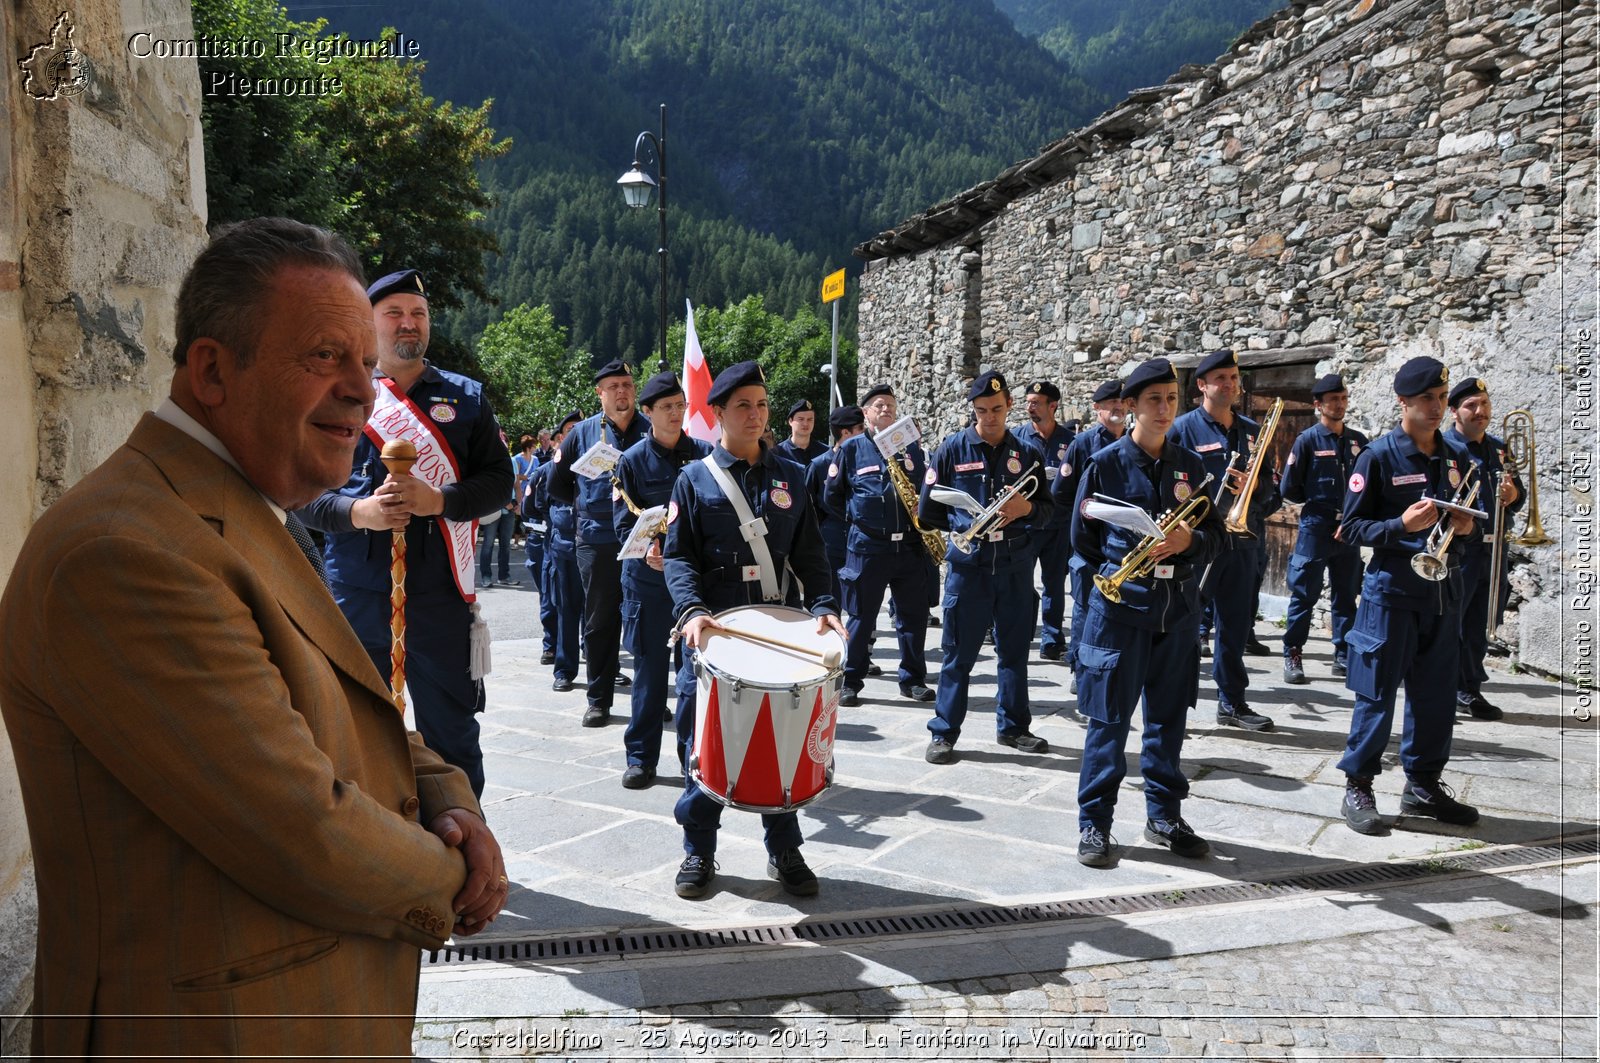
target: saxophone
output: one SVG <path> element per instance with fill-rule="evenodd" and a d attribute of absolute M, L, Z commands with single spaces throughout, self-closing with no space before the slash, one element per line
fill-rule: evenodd
<path fill-rule="evenodd" d="M 917 515 L 919 499 L 919 491 L 907 475 L 898 456 L 884 458 L 886 465 L 901 502 L 914 528 L 921 538 L 925 548 L 936 566 L 941 565 L 945 559 L 946 547 L 945 539 L 941 533 L 922 524 Z"/>

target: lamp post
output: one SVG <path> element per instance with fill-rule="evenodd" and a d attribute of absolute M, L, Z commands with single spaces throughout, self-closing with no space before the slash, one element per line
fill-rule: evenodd
<path fill-rule="evenodd" d="M 632 168 L 616 181 L 621 186 L 628 206 L 632 208 L 643 208 L 648 206 L 654 193 L 658 193 L 657 207 L 659 230 L 657 257 L 659 264 L 658 319 L 660 371 L 668 368 L 667 349 L 667 203 L 665 147 L 666 107 L 663 102 L 660 106 L 660 131 L 658 135 L 647 130 L 639 133 L 636 139 Z M 641 153 L 647 142 L 652 146 L 656 164 L 656 176 L 653 180 L 642 168 Z"/>

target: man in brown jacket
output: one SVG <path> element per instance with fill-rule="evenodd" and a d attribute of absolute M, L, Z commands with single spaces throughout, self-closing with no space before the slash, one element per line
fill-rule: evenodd
<path fill-rule="evenodd" d="M 32 840 L 40 905 L 33 1052 L 39 1056 L 409 1056 L 421 950 L 485 927 L 509 890 L 500 853 L 465 779 L 408 733 L 383 680 L 285 525 L 285 512 L 346 480 L 356 439 L 374 404 L 375 333 L 357 259 L 338 237 L 285 219 L 259 219 L 223 230 L 194 264 L 179 295 L 174 375 L 168 401 L 142 419 L 125 445 L 44 513 L 27 539 L 0 604 L 0 705 L 13 743 Z"/>

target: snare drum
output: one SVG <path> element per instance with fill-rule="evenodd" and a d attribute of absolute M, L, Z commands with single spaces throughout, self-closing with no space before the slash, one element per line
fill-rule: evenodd
<path fill-rule="evenodd" d="M 793 810 L 815 799 L 832 781 L 835 726 L 843 669 L 825 667 L 818 658 L 712 631 L 695 659 L 697 720 L 687 773 L 713 798 L 729 807 L 767 813 Z M 816 633 L 817 619 L 799 609 L 767 605 L 735 608 L 716 615 L 716 622 L 725 627 L 754 632 L 818 650 L 843 652 L 843 642 L 836 632 Z"/>

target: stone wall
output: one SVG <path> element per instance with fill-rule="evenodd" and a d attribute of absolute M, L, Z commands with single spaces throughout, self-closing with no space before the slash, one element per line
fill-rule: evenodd
<path fill-rule="evenodd" d="M 1351 389 L 1351 423 L 1372 433 L 1393 425 L 1392 370 L 1412 354 L 1434 353 L 1456 372 L 1485 376 L 1499 414 L 1527 405 L 1539 421 L 1541 511 L 1551 535 L 1593 501 L 1581 475 L 1593 459 L 1594 427 L 1566 416 L 1593 377 L 1572 346 L 1578 328 L 1594 326 L 1596 57 L 1596 6 L 1541 0 L 1519 5 L 1477 0 L 1335 0 L 1322 6 L 1294 5 L 1256 27 L 1210 68 L 1188 68 L 1017 167 L 857 248 L 869 260 L 860 303 L 861 378 L 905 380 L 901 406 L 927 416 L 926 432 L 936 439 L 965 417 L 957 397 L 978 366 L 1001 368 L 1017 388 L 1034 375 L 1060 382 L 1068 411 L 1083 412 L 1094 384 L 1158 353 L 1193 361 L 1202 352 L 1231 346 L 1244 363 L 1315 362 L 1315 372 L 1343 371 Z M 1556 546 L 1525 552 L 1518 582 L 1530 624 L 1578 623 L 1557 601 L 1561 581 L 1594 568 Z M 1553 672 L 1567 672 L 1558 638 L 1524 646 L 1523 662 Z M 1032 174 L 1054 175 L 1041 187 L 1015 195 L 1007 191 Z M 966 230 L 952 233 L 949 218 L 976 218 Z"/>
<path fill-rule="evenodd" d="M 157 25 L 175 37 L 189 36 L 190 6 L 177 0 L 79 0 L 68 13 L 75 55 L 51 68 L 66 44 L 61 5 L 23 0 L 0 5 L 0 42 L 4 43 L 6 76 L 0 80 L 0 358 L 0 387 L 10 406 L 0 425 L 7 461 L 0 463 L 0 571 L 8 573 L 29 527 L 43 509 L 120 444 L 140 415 L 164 395 L 170 375 L 172 304 L 183 269 L 204 241 L 203 142 L 199 126 L 200 86 L 194 62 L 130 63 L 123 46 L 132 31 Z M 36 920 L 32 866 L 10 744 L 0 740 L 0 807 L 13 811 L 0 822 L 0 1014 L 18 1015 L 29 1009 Z M 27 1021 L 11 1018 L 0 1032 L 0 1048 L 20 1054 L 27 1051 Z M 84 75 L 81 82 L 55 80 L 64 69 Z M 25 70 L 18 64 L 48 45 Z"/>

